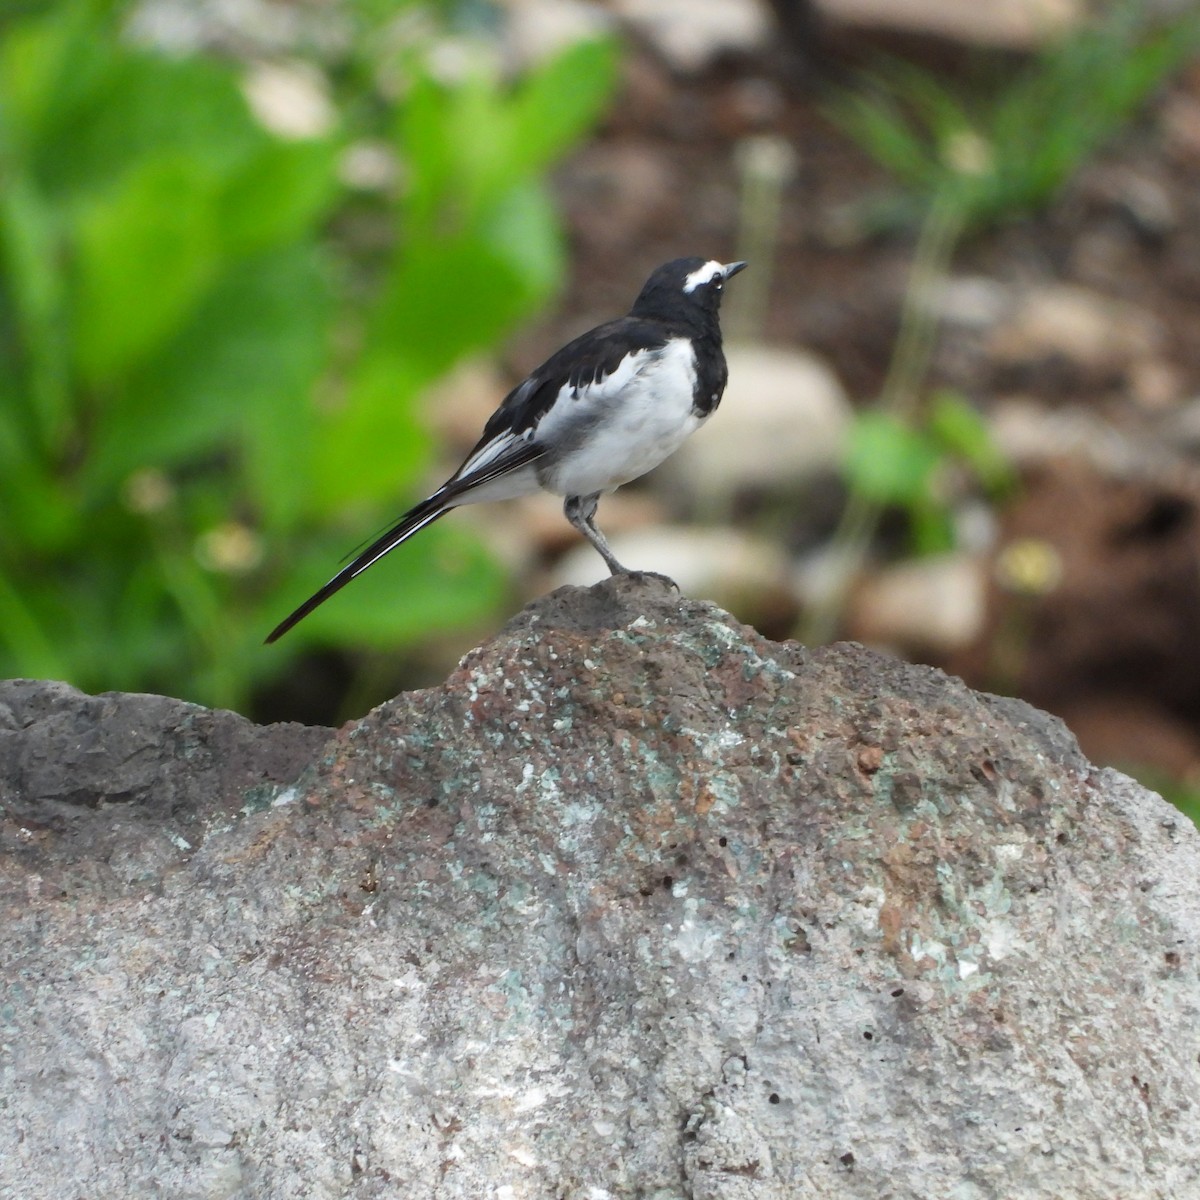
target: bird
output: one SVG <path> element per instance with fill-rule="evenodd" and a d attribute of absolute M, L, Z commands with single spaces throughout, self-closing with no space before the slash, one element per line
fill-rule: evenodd
<path fill-rule="evenodd" d="M 564 498 L 564 516 L 591 543 L 613 574 L 631 573 L 617 560 L 595 522 L 599 498 L 656 467 L 713 415 L 722 398 L 728 378 L 718 314 L 725 284 L 748 264 L 743 261 L 725 263 L 692 255 L 667 262 L 651 272 L 627 315 L 597 326 L 566 344 L 510 391 L 486 423 L 481 438 L 455 473 L 439 488 L 400 517 L 271 631 L 265 643 L 275 642 L 311 612 L 401 544 L 460 505 L 520 497 L 544 490 Z"/>

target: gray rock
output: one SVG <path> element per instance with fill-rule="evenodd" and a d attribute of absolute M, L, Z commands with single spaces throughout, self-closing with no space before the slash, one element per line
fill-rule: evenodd
<path fill-rule="evenodd" d="M 698 73 L 722 54 L 730 51 L 749 52 L 763 48 L 769 42 L 771 30 L 767 8 L 756 0 L 611 0 L 612 7 L 621 19 L 650 43 L 669 66 L 682 73 Z"/>
<path fill-rule="evenodd" d="M 113 751 L 114 785 L 92 765 L 86 787 L 25 771 L 27 736 L 53 756 L 50 728 L 20 717 L 6 735 L 0 839 L 0 1197 L 375 1197 L 755 1200 L 792 1198 L 1177 1197 L 1200 1195 L 1200 1146 L 1196 1141 L 1200 838 L 1167 804 L 1122 776 L 1091 770 L 1061 723 L 1018 702 L 981 696 L 936 671 L 884 660 L 850 644 L 815 651 L 767 642 L 710 605 L 687 600 L 654 578 L 621 578 L 544 597 L 462 662 L 443 687 L 399 696 L 332 738 L 311 730 L 307 770 L 231 813 L 213 745 L 171 737 L 162 699 L 46 694 L 64 734 L 60 754 L 77 762 L 96 703 L 147 708 L 162 737 L 139 765 L 133 787 L 127 750 Z M 127 833 L 183 805 L 202 832 L 147 874 Z M 62 809 L 136 791 L 137 801 L 77 809 L 96 818 L 87 847 L 60 833 Z M 295 730 L 258 730 L 258 753 L 293 763 Z M 19 685 L 26 715 L 40 703 L 36 686 Z"/>
<path fill-rule="evenodd" d="M 845 620 L 851 635 L 868 644 L 903 648 L 929 654 L 948 654 L 971 645 L 983 633 L 987 609 L 988 560 L 981 554 L 957 552 L 927 556 L 879 568 L 864 576 L 851 596 Z"/>
<path fill-rule="evenodd" d="M 329 738 L 331 732 L 293 724 L 259 727 L 239 716 L 160 696 L 113 693 L 89 696 L 64 683 L 12 679 L 0 683 L 0 811 L 26 831 L 15 844 L 43 845 L 43 833 L 66 863 L 98 858 L 97 845 L 113 846 L 117 829 L 126 829 L 145 853 L 152 842 L 162 842 L 163 860 L 176 858 L 178 845 L 198 843 L 210 822 L 231 819 L 299 774 Z"/>
<path fill-rule="evenodd" d="M 917 293 L 915 299 L 917 304 L 939 320 L 962 329 L 986 331 L 997 325 L 1009 315 L 1016 303 L 1011 286 L 997 279 L 978 275 L 947 276 L 932 283 L 928 289 Z"/>
<path fill-rule="evenodd" d="M 726 350 L 731 378 L 719 411 L 658 469 L 653 478 L 692 504 L 724 511 L 738 493 L 745 491 L 790 492 L 839 467 L 854 417 L 853 408 L 837 376 L 823 359 L 809 352 L 746 343 L 731 343 Z"/>
<path fill-rule="evenodd" d="M 1002 362 L 1027 362 L 1058 354 L 1088 368 L 1112 368 L 1159 354 L 1165 336 L 1162 326 L 1153 315 L 1138 306 L 1086 288 L 1063 284 L 1048 284 L 1032 288 L 1021 296 L 1009 317 L 991 330 L 988 339 L 988 352 Z"/>
<path fill-rule="evenodd" d="M 816 0 L 817 9 L 828 23 L 858 28 L 934 36 L 969 45 L 994 46 L 1027 51 L 1082 23 L 1087 9 L 1082 0 L 991 0 L 986 4 L 964 4 L 959 0 Z"/>
<path fill-rule="evenodd" d="M 613 22 L 610 13 L 602 6 L 589 0 L 502 0 L 500 5 L 505 17 L 503 34 L 507 60 L 511 67 L 520 70 L 528 69 L 579 42 L 610 33 Z"/>

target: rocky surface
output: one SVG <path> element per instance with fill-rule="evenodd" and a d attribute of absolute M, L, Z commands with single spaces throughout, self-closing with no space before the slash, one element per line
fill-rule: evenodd
<path fill-rule="evenodd" d="M 110 853 L 122 828 L 141 844 L 151 835 L 188 850 L 212 821 L 230 819 L 299 774 L 327 741 L 331 731 L 290 724 L 259 727 L 236 715 L 160 696 L 114 693 L 90 697 L 65 684 L 15 680 L 0 682 L 0 800 L 6 835 L 17 834 L 4 847 L 38 865 L 46 852 L 63 864 L 101 857 L 99 847 Z M 171 860 L 176 852 L 168 847 L 161 852 Z"/>
<path fill-rule="evenodd" d="M 1198 1194 L 1200 838 L 1168 805 L 1119 774 L 1091 770 L 1062 724 L 1018 702 L 979 695 L 947 676 L 844 645 L 813 652 L 768 642 L 712 606 L 687 600 L 654 578 L 625 578 L 545 597 L 463 661 L 442 687 L 403 695 L 338 732 L 252 727 L 234 717 L 152 697 L 85 697 L 56 685 L 7 684 L 0 698 L 0 1196 L 375 1197 L 759 1200 L 792 1198 L 1178 1197 Z"/>

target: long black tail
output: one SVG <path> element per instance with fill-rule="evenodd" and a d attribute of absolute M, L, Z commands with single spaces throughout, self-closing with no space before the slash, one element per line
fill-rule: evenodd
<path fill-rule="evenodd" d="M 265 639 L 266 644 L 273 643 L 305 617 L 394 548 L 450 511 L 455 505 L 448 503 L 445 488 L 414 507 L 368 546 L 321 588 L 279 624 Z"/>
<path fill-rule="evenodd" d="M 306 616 L 390 551 L 458 505 L 471 502 L 471 495 L 477 489 L 536 461 L 545 454 L 545 448 L 526 437 L 522 439 L 506 435 L 511 443 L 506 452 L 497 454 L 482 467 L 464 475 L 464 471 L 479 457 L 480 450 L 488 441 L 487 435 L 456 474 L 436 492 L 403 515 L 398 521 L 372 542 L 326 584 L 276 627 L 264 641 L 268 644 L 273 643 Z"/>

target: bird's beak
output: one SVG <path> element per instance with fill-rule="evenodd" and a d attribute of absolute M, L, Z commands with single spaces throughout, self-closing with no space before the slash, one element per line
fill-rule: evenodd
<path fill-rule="evenodd" d="M 723 278 L 727 280 L 748 266 L 748 262 L 744 261 L 738 261 L 723 265 Z"/>

